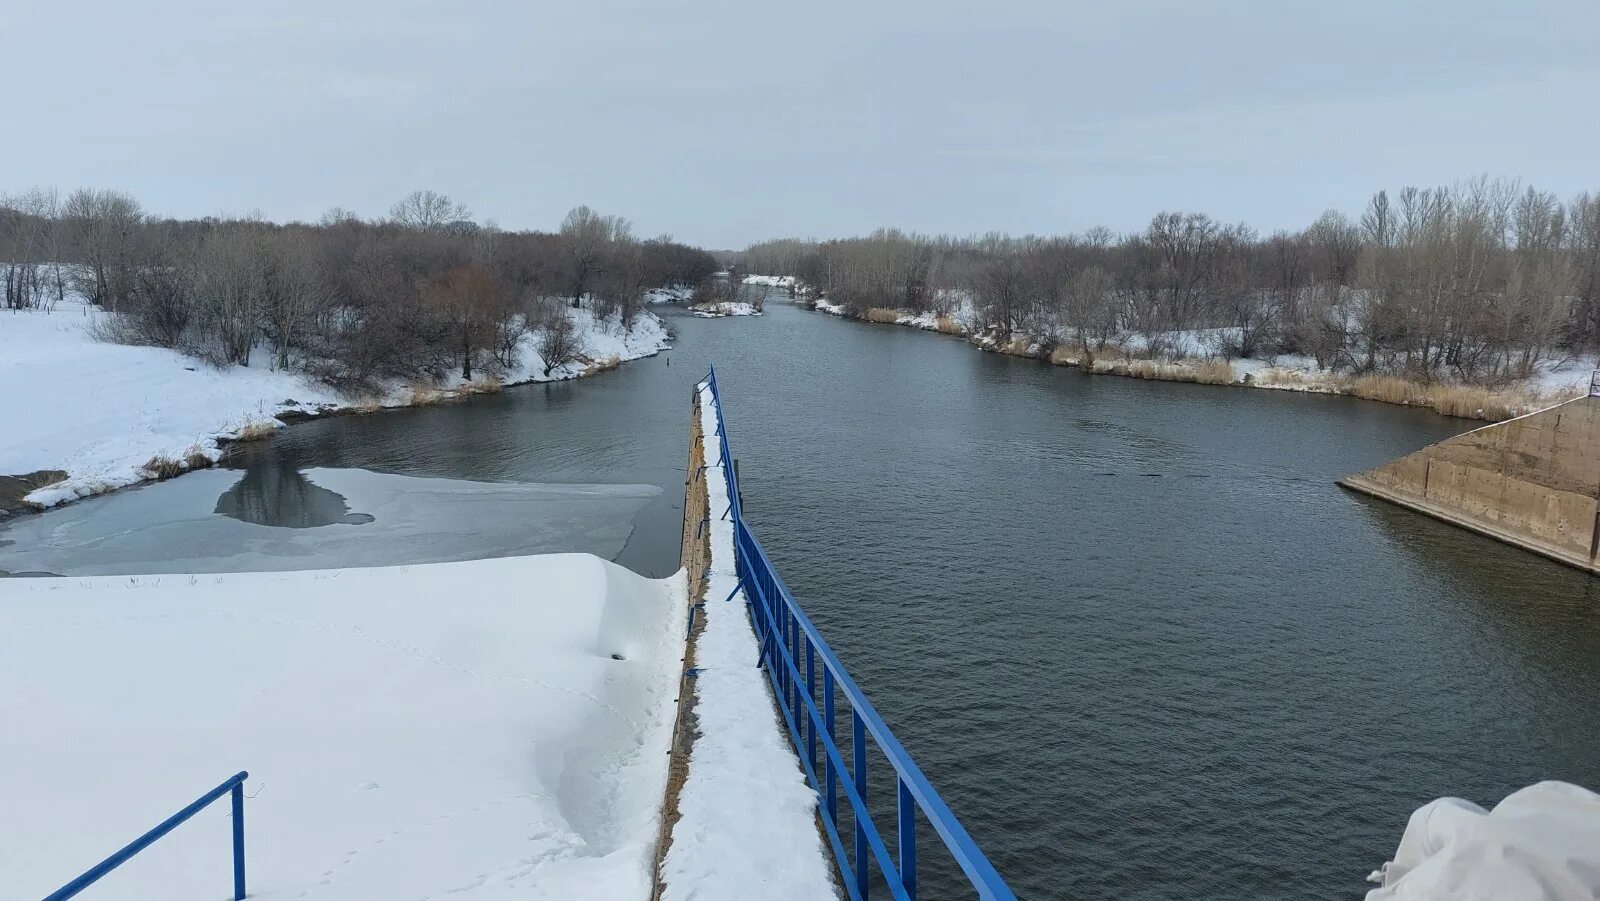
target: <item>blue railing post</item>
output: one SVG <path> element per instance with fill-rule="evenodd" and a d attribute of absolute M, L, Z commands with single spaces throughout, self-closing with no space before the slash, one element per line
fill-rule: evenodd
<path fill-rule="evenodd" d="M 916 893 L 915 806 L 909 787 L 903 779 L 899 779 L 897 808 L 898 816 L 897 830 L 898 856 L 901 883 L 911 901 L 915 901 Z"/>
<path fill-rule="evenodd" d="M 867 766 L 865 725 L 859 711 L 852 709 L 852 744 L 854 763 L 853 776 L 856 792 L 863 804 L 862 808 L 855 811 L 855 860 L 857 887 L 860 897 L 866 899 L 869 889 L 868 841 L 866 829 L 870 816 L 865 806 L 867 797 Z"/>
<path fill-rule="evenodd" d="M 64 901 L 75 896 L 139 852 L 177 827 L 224 794 L 232 793 L 233 821 L 234 879 L 235 901 L 242 901 L 245 897 L 242 812 L 243 806 L 242 784 L 249 772 L 241 771 L 66 885 L 46 897 L 43 901 Z"/>
<path fill-rule="evenodd" d="M 235 784 L 231 792 L 233 860 L 234 901 L 243 901 L 246 897 L 244 845 L 244 798 L 242 782 Z"/>

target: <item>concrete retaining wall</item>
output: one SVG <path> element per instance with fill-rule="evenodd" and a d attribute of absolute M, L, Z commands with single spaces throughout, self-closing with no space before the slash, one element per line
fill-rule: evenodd
<path fill-rule="evenodd" d="M 1465 433 L 1339 482 L 1346 487 L 1382 498 L 1599 574 L 1600 557 L 1597 553 L 1597 527 L 1600 523 L 1600 396 L 1579 398 L 1539 412 Z"/>

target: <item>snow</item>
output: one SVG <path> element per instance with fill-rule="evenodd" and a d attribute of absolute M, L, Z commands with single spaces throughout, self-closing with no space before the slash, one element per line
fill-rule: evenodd
<path fill-rule="evenodd" d="M 744 276 L 743 284 L 788 289 L 798 288 L 799 280 L 794 276 L 752 275 Z"/>
<path fill-rule="evenodd" d="M 19 475 L 47 469 L 67 471 L 66 480 L 32 492 L 26 500 L 47 507 L 143 481 L 145 465 L 158 456 L 180 460 L 194 452 L 214 462 L 221 454 L 221 444 L 248 428 L 277 428 L 279 412 L 321 413 L 362 405 L 360 400 L 339 395 L 296 374 L 260 366 L 217 369 L 170 349 L 121 345 L 96 340 L 90 333 L 91 324 L 112 314 L 89 309 L 82 302 L 68 301 L 53 312 L 21 311 L 0 315 L 0 383 L 31 388 L 0 393 L 0 475 Z M 667 346 L 668 334 L 660 319 L 647 311 L 637 316 L 631 329 L 623 329 L 617 317 L 599 322 L 588 309 L 568 310 L 581 339 L 581 360 L 556 367 L 547 377 L 534 335 L 523 336 L 519 366 L 501 377 L 507 385 L 577 378 L 597 369 L 594 364 L 651 356 Z M 391 407 L 440 398 L 463 385 L 458 377 L 419 395 L 400 385 L 364 402 Z"/>
<path fill-rule="evenodd" d="M 726 602 L 736 585 L 732 522 L 716 517 L 729 505 L 719 441 L 706 440 L 708 492 L 711 515 L 711 554 L 703 631 L 696 644 L 695 715 L 700 728 L 690 753 L 688 776 L 679 798 L 680 818 L 672 830 L 670 847 L 662 864 L 663 901 L 810 901 L 836 897 L 832 873 L 815 821 L 817 796 L 807 783 L 775 711 L 765 671 L 754 665 L 760 651 L 746 608 L 743 591 Z M 716 403 L 707 385 L 700 384 L 701 426 L 707 437 L 717 434 Z"/>
<path fill-rule="evenodd" d="M 574 554 L 384 568 L 220 575 L 0 580 L 0 795 L 9 814 L 0 819 L 0 899 L 36 899 L 55 889 L 239 770 L 247 768 L 246 845 L 251 898 L 339 899 L 458 897 L 466 899 L 648 899 L 681 659 L 686 601 L 683 575 L 651 581 L 593 556 Z M 214 898 L 226 896 L 230 869 L 228 804 L 212 805 L 106 877 L 96 898 Z"/>
<path fill-rule="evenodd" d="M 302 410 L 340 401 L 331 390 L 317 387 L 290 373 L 254 367 L 219 370 L 168 349 L 119 345 L 95 340 L 87 331 L 91 323 L 108 315 L 69 302 L 52 313 L 28 311 L 0 315 L 0 383 L 32 388 L 0 392 L 0 474 L 22 474 L 44 469 L 67 470 L 68 481 L 34 492 L 28 499 L 45 506 L 140 481 L 140 469 L 156 455 L 180 458 L 194 450 L 213 460 L 221 456 L 217 439 L 231 437 L 252 424 L 277 424 L 272 415 L 282 409 Z"/>
<path fill-rule="evenodd" d="M 651 289 L 645 293 L 645 301 L 650 304 L 667 303 L 679 303 L 687 300 L 693 296 L 694 291 L 692 287 L 682 285 Z"/>
<path fill-rule="evenodd" d="M 1418 809 L 1410 818 L 1393 859 L 1368 878 L 1381 886 L 1367 893 L 1367 901 L 1431 901 L 1445 898 L 1461 901 L 1586 901 L 1600 897 L 1600 795 L 1568 783 L 1545 781 L 1514 792 L 1489 811 L 1460 798 L 1441 798 Z"/>
<path fill-rule="evenodd" d="M 741 301 L 737 302 L 705 303 L 693 305 L 687 308 L 697 317 L 704 318 L 720 318 L 734 316 L 756 316 L 763 315 L 762 310 L 753 304 Z"/>

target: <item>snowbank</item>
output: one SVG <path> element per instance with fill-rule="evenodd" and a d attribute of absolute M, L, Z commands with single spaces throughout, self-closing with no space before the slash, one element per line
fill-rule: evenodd
<path fill-rule="evenodd" d="M 219 575 L 0 580 L 0 797 L 8 814 L 0 819 L 0 898 L 33 900 L 57 888 L 235 772 L 246 768 L 247 864 L 251 897 L 346 899 L 648 898 L 684 631 L 683 575 L 653 582 L 589 555 L 556 555 L 389 568 Z M 228 807 L 215 804 L 108 876 L 99 889 L 105 898 L 222 898 L 230 883 Z"/>
<path fill-rule="evenodd" d="M 763 315 L 763 311 L 752 303 L 746 302 L 698 303 L 687 308 L 694 316 L 702 318 L 720 318 L 734 316 L 756 316 Z"/>
<path fill-rule="evenodd" d="M 359 404 L 296 374 L 262 367 L 218 369 L 169 349 L 120 345 L 96 340 L 88 333 L 92 322 L 109 315 L 70 301 L 52 313 L 29 311 L 0 314 L 0 383 L 17 387 L 0 393 L 0 476 L 47 470 L 66 470 L 68 479 L 30 493 L 27 501 L 46 507 L 142 481 L 146 464 L 158 456 L 181 461 L 192 453 L 213 461 L 221 457 L 220 443 L 248 431 L 280 427 L 276 414 L 327 412 Z M 659 318 L 647 312 L 637 316 L 632 329 L 623 329 L 616 317 L 598 322 L 589 310 L 567 310 L 579 328 L 582 360 L 557 367 L 547 376 L 533 336 L 524 336 L 518 368 L 503 375 L 505 384 L 573 379 L 593 371 L 595 362 L 624 361 L 652 355 L 667 346 L 668 334 Z M 424 398 L 397 384 L 384 396 L 361 403 L 387 407 L 403 406 Z M 458 379 L 440 386 L 442 392 L 461 386 Z"/>
<path fill-rule="evenodd" d="M 645 299 L 647 303 L 655 304 L 660 303 L 678 303 L 687 300 L 693 296 L 694 290 L 689 286 L 670 286 L 670 287 L 650 289 L 645 294 Z"/>
<path fill-rule="evenodd" d="M 1368 878 L 1382 886 L 1367 893 L 1367 901 L 1430 901 L 1447 898 L 1456 901 L 1589 901 L 1600 896 L 1600 795 L 1567 783 L 1547 781 L 1514 792 L 1489 811 L 1460 798 L 1440 798 L 1413 812 L 1393 859 Z"/>
<path fill-rule="evenodd" d="M 835 897 L 831 863 L 825 854 L 815 821 L 817 796 L 807 783 L 776 714 L 765 671 L 755 665 L 759 651 L 742 591 L 729 599 L 736 585 L 732 522 L 717 518 L 729 503 L 719 443 L 708 438 L 717 433 L 715 401 L 708 387 L 700 384 L 701 424 L 706 443 L 708 499 L 712 518 L 704 629 L 696 644 L 695 714 L 699 729 L 690 753 L 688 775 L 679 797 L 680 818 L 672 830 L 671 843 L 661 868 L 664 901 L 737 901 L 759 897 L 765 901 L 812 901 Z"/>
<path fill-rule="evenodd" d="M 788 289 L 798 288 L 799 280 L 794 276 L 749 275 L 744 277 L 743 284 Z"/>

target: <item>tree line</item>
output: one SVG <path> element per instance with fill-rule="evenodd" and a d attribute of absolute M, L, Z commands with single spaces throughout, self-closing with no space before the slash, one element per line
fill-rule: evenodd
<path fill-rule="evenodd" d="M 742 258 L 747 271 L 796 275 L 859 317 L 878 307 L 949 315 L 963 297 L 973 306 L 976 327 L 1005 340 L 1022 336 L 1048 347 L 1069 341 L 1091 360 L 1132 331 L 1147 337 L 1158 354 L 1177 332 L 1215 328 L 1222 357 L 1305 355 L 1325 368 L 1400 374 L 1427 381 L 1446 376 L 1483 385 L 1525 378 L 1550 359 L 1600 354 L 1600 194 L 1582 194 L 1566 202 L 1532 187 L 1482 177 L 1451 186 L 1376 192 L 1357 219 L 1330 210 L 1305 229 L 1262 236 L 1245 224 L 1227 224 L 1200 213 L 1161 212 L 1141 232 L 1118 236 L 1103 227 L 1070 236 L 929 237 L 885 228 L 863 238 L 824 241 L 780 240 L 751 245 Z"/>
<path fill-rule="evenodd" d="M 395 204 L 387 218 L 369 221 L 336 207 L 315 223 L 274 224 L 257 218 L 180 220 L 149 216 L 133 196 L 112 190 L 78 189 L 64 196 L 52 190 L 37 189 L 0 199 L 0 284 L 6 309 L 50 308 L 74 295 L 113 313 L 103 330 L 112 339 L 179 349 L 218 365 L 254 365 L 265 352 L 271 366 L 299 368 L 338 386 L 357 390 L 387 380 L 474 374 L 518 365 L 518 349 L 530 334 L 548 370 L 574 359 L 580 349 L 569 307 L 589 309 L 596 318 L 631 328 L 650 288 L 703 283 L 719 266 L 710 254 L 667 238 L 639 239 L 627 219 L 579 207 L 568 213 L 557 232 L 507 231 L 474 222 L 466 206 L 433 191 L 417 191 Z"/>

